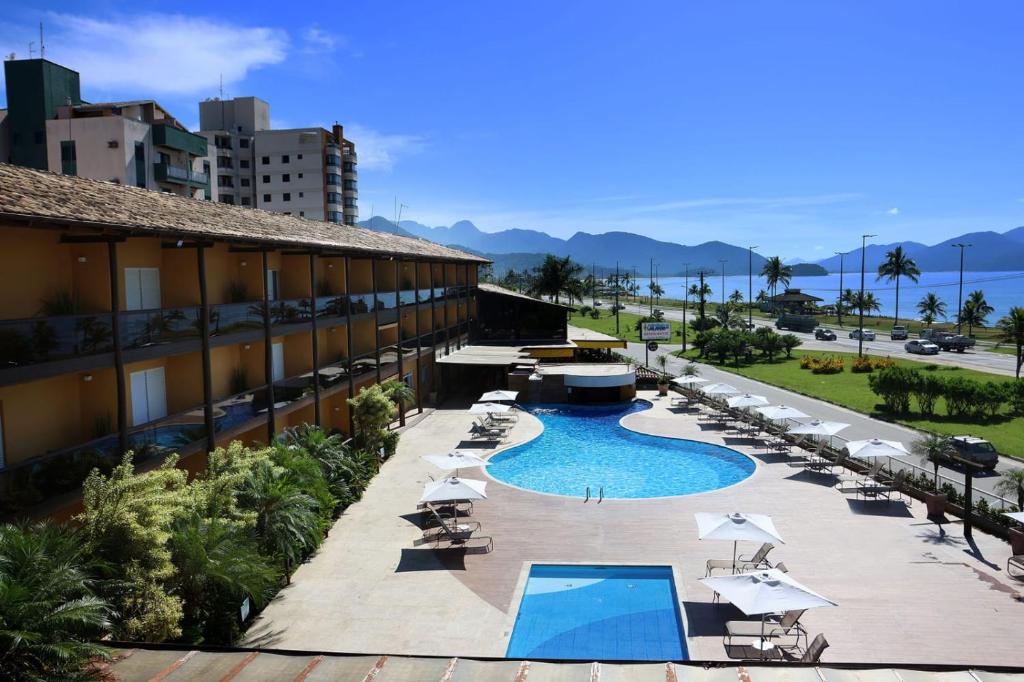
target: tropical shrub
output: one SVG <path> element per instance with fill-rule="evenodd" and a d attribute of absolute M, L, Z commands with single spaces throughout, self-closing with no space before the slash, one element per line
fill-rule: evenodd
<path fill-rule="evenodd" d="M 356 429 L 355 442 L 357 447 L 376 453 L 381 453 L 384 443 L 383 436 L 388 426 L 395 418 L 397 409 L 395 404 L 384 391 L 381 385 L 373 385 L 362 389 L 355 397 L 348 399 Z"/>
<path fill-rule="evenodd" d="M 763 355 L 767 357 L 769 362 L 773 361 L 775 355 L 784 349 L 784 345 L 782 337 L 774 331 L 767 327 L 760 327 L 753 333 L 753 343 L 754 347 L 761 351 Z M 806 356 L 803 357 L 801 363 Z"/>
<path fill-rule="evenodd" d="M 888 367 L 869 377 L 869 385 L 872 391 L 880 396 L 887 411 L 895 413 L 904 413 L 909 410 L 911 391 L 916 383 L 917 375 L 915 371 L 898 366 Z"/>
<path fill-rule="evenodd" d="M 977 383 L 962 377 L 950 377 L 945 380 L 943 394 L 945 399 L 947 414 L 951 417 L 963 417 L 974 413 L 977 393 Z"/>
<path fill-rule="evenodd" d="M 1011 409 L 1015 415 L 1024 415 L 1024 381 L 1019 379 L 1007 385 L 1007 398 L 1010 404 Z"/>
<path fill-rule="evenodd" d="M 131 453 L 126 453 L 123 460 L 108 477 L 94 470 L 83 483 L 83 511 L 76 519 L 81 522 L 87 551 L 104 565 L 100 593 L 114 609 L 113 633 L 116 638 L 129 640 L 162 641 L 179 637 L 182 606 L 181 598 L 168 592 L 167 583 L 175 573 L 168 546 L 172 526 L 185 512 L 187 471 L 175 468 L 177 458 L 172 456 L 158 469 L 139 474 L 135 473 Z"/>
<path fill-rule="evenodd" d="M 885 358 L 871 358 L 871 362 L 873 369 L 879 370 L 880 369 L 884 369 L 888 367 L 895 367 L 897 363 L 892 359 L 887 357 Z"/>
<path fill-rule="evenodd" d="M 802 345 L 802 340 L 798 337 L 792 334 L 786 334 L 781 336 L 781 342 L 786 354 L 786 358 L 791 358 L 792 351 L 796 348 Z"/>
<path fill-rule="evenodd" d="M 856 373 L 871 373 L 874 369 L 874 365 L 870 357 L 864 356 L 860 356 L 855 358 L 851 366 L 851 372 Z"/>
<path fill-rule="evenodd" d="M 999 383 L 991 381 L 982 383 L 978 383 L 976 387 L 975 406 L 975 414 L 980 417 L 994 418 L 998 416 L 1006 400 L 1008 392 L 1004 383 Z"/>
<path fill-rule="evenodd" d="M 923 415 L 930 416 L 934 414 L 934 409 L 937 399 L 942 396 L 944 389 L 944 383 L 940 378 L 926 373 L 917 376 L 911 389 L 913 395 L 917 402 L 920 411 Z"/>
<path fill-rule="evenodd" d="M 106 659 L 110 654 L 105 648 L 93 643 L 102 637 L 110 626 L 108 604 L 95 593 L 96 565 L 89 555 L 81 534 L 71 527 L 40 524 L 28 526 L 7 524 L 0 527 L 0 678 L 11 680 L 62 680 L 95 677 L 83 671 L 91 659 Z"/>
<path fill-rule="evenodd" d="M 844 363 L 842 358 L 830 356 L 822 358 L 814 363 L 811 369 L 813 374 L 834 374 L 841 373 L 844 369 Z"/>

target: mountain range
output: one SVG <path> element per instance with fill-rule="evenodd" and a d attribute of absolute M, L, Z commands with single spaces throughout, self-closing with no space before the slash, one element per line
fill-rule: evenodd
<path fill-rule="evenodd" d="M 652 256 L 659 266 L 659 276 L 682 275 L 685 263 L 692 274 L 701 269 L 717 275 L 721 273 L 723 259 L 726 275 L 748 274 L 748 250 L 720 241 L 711 241 L 691 246 L 657 240 L 641 235 L 619 231 L 596 234 L 577 232 L 568 239 L 557 238 L 540 231 L 525 229 L 508 229 L 495 232 L 484 232 L 466 219 L 448 226 L 432 227 L 410 220 L 404 220 L 397 224 L 379 215 L 359 224 L 370 229 L 419 238 L 463 249 L 494 260 L 494 272 L 499 275 L 510 269 L 519 270 L 533 268 L 541 262 L 546 254 L 571 257 L 586 268 L 595 267 L 601 276 L 613 271 L 616 265 L 623 271 L 636 269 L 638 276 L 649 274 Z M 967 233 L 932 246 L 912 241 L 868 245 L 865 250 L 866 269 L 875 272 L 887 253 L 900 244 L 922 271 L 953 271 L 959 268 L 960 250 L 951 246 L 958 243 L 971 243 L 965 254 L 965 269 L 973 271 L 1001 271 L 1024 270 L 1024 227 L 1018 227 L 1002 233 L 991 231 Z M 800 275 L 824 274 L 822 268 L 830 272 L 839 272 L 840 256 L 832 256 L 812 263 L 800 258 L 786 259 Z M 860 263 L 859 249 L 848 253 L 842 264 L 846 271 L 858 270 Z M 765 261 L 764 256 L 754 252 L 752 259 L 754 272 L 759 272 Z"/>

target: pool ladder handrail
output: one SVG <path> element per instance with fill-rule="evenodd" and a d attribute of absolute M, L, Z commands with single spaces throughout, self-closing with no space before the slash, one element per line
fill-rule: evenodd
<path fill-rule="evenodd" d="M 591 498 L 591 487 L 586 485 L 585 492 L 585 496 L 584 503 L 588 503 Z M 596 503 L 601 503 L 603 500 L 603 485 L 599 489 L 599 496 Z"/>

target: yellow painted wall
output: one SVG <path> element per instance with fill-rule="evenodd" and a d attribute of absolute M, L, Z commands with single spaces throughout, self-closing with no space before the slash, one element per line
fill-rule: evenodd
<path fill-rule="evenodd" d="M 212 393 L 215 400 L 219 400 L 231 395 L 231 378 L 235 369 L 241 365 L 240 353 L 241 345 L 234 345 L 211 348 L 211 363 Z M 251 381 L 252 377 L 246 377 Z"/>
<path fill-rule="evenodd" d="M 77 375 L 72 375 L 82 379 L 78 384 L 80 393 L 81 439 L 88 440 L 117 431 L 117 412 L 116 373 L 112 367 L 95 370 Z M 96 433 L 96 420 L 101 417 L 109 417 L 110 429 L 105 433 L 100 434 Z M 86 382 L 83 377 L 87 374 L 93 377 L 91 381 Z"/>
<path fill-rule="evenodd" d="M 374 350 L 376 339 L 374 324 L 373 319 L 365 319 L 353 321 L 353 354 L 357 356 Z"/>
<path fill-rule="evenodd" d="M 416 263 L 402 262 L 400 266 L 398 283 L 400 290 L 409 290 L 417 288 L 415 280 L 416 274 Z"/>
<path fill-rule="evenodd" d="M 310 289 L 309 256 L 287 255 L 281 255 L 280 260 L 281 267 L 280 272 L 281 292 L 282 298 L 287 299 L 305 298 L 311 295 Z"/>
<path fill-rule="evenodd" d="M 4 275 L 4 286 L 0 286 L 0 319 L 16 319 L 34 316 L 40 314 L 43 299 L 51 296 L 58 291 L 68 290 L 72 287 L 70 246 L 58 244 L 59 235 L 57 231 L 4 227 L 0 232 L 0 270 Z"/>
<path fill-rule="evenodd" d="M 347 338 L 345 325 L 338 325 L 333 327 L 318 329 L 320 363 L 324 365 L 333 363 L 347 357 Z"/>
<path fill-rule="evenodd" d="M 336 257 L 330 258 L 317 258 L 317 278 L 318 286 L 320 282 L 326 281 L 333 295 L 345 293 L 345 287 L 344 274 L 345 262 L 344 258 Z"/>
<path fill-rule="evenodd" d="M 163 257 L 160 267 L 161 293 L 161 302 L 164 307 L 195 306 L 200 304 L 198 273 L 197 250 L 193 248 L 183 248 L 179 249 L 160 249 Z M 208 263 L 207 271 L 211 270 Z"/>
<path fill-rule="evenodd" d="M 314 405 L 310 404 L 285 415 L 279 428 L 292 427 L 308 423 L 311 424 L 315 421 Z"/>
<path fill-rule="evenodd" d="M 109 311 L 111 306 L 110 286 L 109 251 L 107 244 L 76 244 L 69 247 L 70 255 L 69 259 L 73 282 L 72 286 L 79 298 L 81 310 L 87 312 Z"/>
<path fill-rule="evenodd" d="M 397 291 L 397 274 L 398 262 L 394 260 L 378 259 L 376 265 L 377 285 L 378 291 L 385 292 Z"/>
<path fill-rule="evenodd" d="M 285 377 L 291 377 L 312 371 L 312 344 L 310 332 L 304 332 L 274 339 L 274 343 L 284 342 Z"/>
<path fill-rule="evenodd" d="M 351 293 L 357 294 L 362 293 L 371 293 L 373 290 L 373 284 L 370 259 L 350 259 L 351 274 L 349 282 Z"/>
<path fill-rule="evenodd" d="M 62 376 L 0 388 L 0 409 L 3 415 L 4 439 L 7 463 L 11 464 L 55 450 L 59 450 L 90 439 L 91 433 L 82 433 L 80 412 L 80 388 L 83 381 L 79 374 L 68 374 Z"/>
<path fill-rule="evenodd" d="M 322 401 L 321 416 L 322 422 L 322 426 L 335 429 L 347 433 L 349 429 L 349 408 L 347 403 L 348 391 L 341 391 L 326 398 Z"/>
<path fill-rule="evenodd" d="M 173 414 L 203 405 L 203 389 L 201 352 L 194 352 L 167 357 L 165 367 L 165 380 L 166 384 L 168 413 Z"/>
<path fill-rule="evenodd" d="M 264 342 L 262 340 L 239 344 L 239 365 L 245 369 L 250 390 L 265 385 L 267 381 L 265 369 Z"/>
<path fill-rule="evenodd" d="M 380 333 L 380 343 L 382 348 L 388 346 L 395 345 L 398 341 L 398 329 L 397 325 L 391 325 L 381 328 Z"/>

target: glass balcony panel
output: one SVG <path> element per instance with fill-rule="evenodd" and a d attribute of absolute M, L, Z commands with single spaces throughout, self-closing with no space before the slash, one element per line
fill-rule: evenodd
<path fill-rule="evenodd" d="M 259 302 L 248 302 L 246 303 L 231 303 L 212 306 L 210 316 L 211 336 L 223 335 L 248 330 L 263 328 L 263 304 Z"/>
<path fill-rule="evenodd" d="M 98 314 L 78 315 L 16 320 L 0 322 L 0 368 L 9 368 L 113 352 L 113 342 L 111 314 Z"/>
<path fill-rule="evenodd" d="M 120 336 L 123 349 L 130 349 L 168 343 L 200 337 L 200 307 L 194 307 L 124 312 L 120 313 Z"/>

